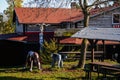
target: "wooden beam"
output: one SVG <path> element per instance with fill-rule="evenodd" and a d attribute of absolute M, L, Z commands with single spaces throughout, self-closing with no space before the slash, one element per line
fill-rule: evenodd
<path fill-rule="evenodd" d="M 91 62 L 94 62 L 94 53 L 95 45 L 97 44 L 98 40 L 88 39 L 89 43 L 90 41 L 91 47 Z"/>
<path fill-rule="evenodd" d="M 105 42 L 106 41 L 102 40 L 103 46 L 103 57 L 102 61 L 104 62 L 105 56 Z"/>

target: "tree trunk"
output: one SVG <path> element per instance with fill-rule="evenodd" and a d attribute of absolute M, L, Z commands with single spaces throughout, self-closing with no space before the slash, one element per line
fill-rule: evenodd
<path fill-rule="evenodd" d="M 83 68 L 84 68 L 85 60 L 86 62 L 86 57 L 87 45 L 87 39 L 83 39 L 82 41 L 81 48 L 81 55 L 79 60 L 78 67 Z"/>
<path fill-rule="evenodd" d="M 83 39 L 81 46 L 81 54 L 78 65 L 79 68 L 84 68 L 86 59 L 86 55 L 87 47 L 87 39 Z M 84 27 L 88 27 L 89 21 L 89 12 L 88 11 L 84 11 Z"/>

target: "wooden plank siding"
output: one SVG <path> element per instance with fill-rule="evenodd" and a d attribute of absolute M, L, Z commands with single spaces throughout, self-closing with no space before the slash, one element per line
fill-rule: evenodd
<path fill-rule="evenodd" d="M 113 26 L 112 21 L 112 17 L 113 13 L 120 13 L 120 9 L 118 8 L 116 9 L 114 9 L 110 11 L 105 12 L 101 14 L 92 16 L 90 19 L 89 26 L 92 27 L 105 28 L 112 28 Z"/>

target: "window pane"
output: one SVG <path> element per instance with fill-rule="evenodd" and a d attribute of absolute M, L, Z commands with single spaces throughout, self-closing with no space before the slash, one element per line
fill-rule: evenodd
<path fill-rule="evenodd" d="M 120 15 L 118 14 L 114 14 L 113 17 L 113 23 L 119 23 L 119 19 Z"/>

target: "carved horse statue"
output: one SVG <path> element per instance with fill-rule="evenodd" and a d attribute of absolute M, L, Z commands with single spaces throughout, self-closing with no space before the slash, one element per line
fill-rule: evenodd
<path fill-rule="evenodd" d="M 27 68 L 27 67 L 30 62 L 30 71 L 32 71 L 33 65 L 36 64 L 39 70 L 41 70 L 41 66 L 39 54 L 38 53 L 33 51 L 29 51 L 27 55 L 26 61 L 24 69 Z"/>

